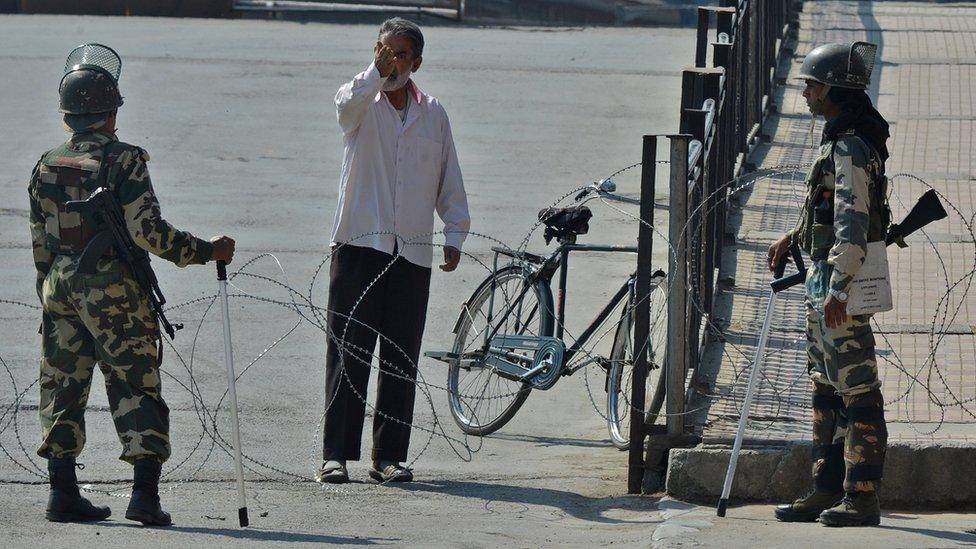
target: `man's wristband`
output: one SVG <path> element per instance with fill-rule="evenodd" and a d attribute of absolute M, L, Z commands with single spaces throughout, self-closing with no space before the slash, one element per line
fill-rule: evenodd
<path fill-rule="evenodd" d="M 849 300 L 849 293 L 842 291 L 838 291 L 833 288 L 829 289 L 829 294 L 839 301 L 845 303 Z"/>

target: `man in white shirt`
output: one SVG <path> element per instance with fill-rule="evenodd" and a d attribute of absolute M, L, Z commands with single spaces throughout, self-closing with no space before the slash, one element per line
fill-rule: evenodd
<path fill-rule="evenodd" d="M 349 481 L 346 461 L 359 459 L 370 367 L 376 342 L 380 339 L 380 366 L 373 420 L 372 478 L 378 481 L 411 481 L 413 474 L 400 463 L 406 461 L 413 413 L 416 371 L 425 321 L 433 254 L 433 227 L 435 210 L 445 224 L 442 271 L 454 271 L 460 259 L 460 250 L 470 225 L 467 202 L 447 114 L 437 100 L 421 92 L 409 77 L 421 67 L 424 38 L 416 24 L 395 17 L 382 23 L 371 66 L 339 89 L 335 101 L 344 143 L 339 199 L 331 240 L 333 250 L 329 295 L 329 334 L 326 370 L 326 407 L 323 441 L 323 464 L 315 477 L 321 482 L 340 483 Z"/>

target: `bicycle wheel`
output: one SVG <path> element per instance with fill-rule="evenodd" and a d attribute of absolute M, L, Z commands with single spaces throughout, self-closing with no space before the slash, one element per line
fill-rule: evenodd
<path fill-rule="evenodd" d="M 622 312 L 610 358 L 611 362 L 607 383 L 607 418 L 610 437 L 614 446 L 622 450 L 629 449 L 630 437 L 631 411 L 633 407 L 630 402 L 635 352 L 633 336 L 634 322 L 633 309 L 629 306 Z M 665 375 L 662 367 L 666 350 L 667 332 L 667 304 L 666 285 L 663 281 L 651 290 L 649 307 L 651 323 L 648 343 L 643 350 L 647 352 L 648 372 L 646 387 L 644 413 L 646 424 L 652 424 L 656 422 L 664 400 L 665 390 Z"/>
<path fill-rule="evenodd" d="M 484 348 L 484 336 L 504 317 L 499 334 L 513 334 L 551 336 L 553 332 L 552 299 L 548 285 L 542 281 L 535 282 L 519 303 L 514 303 L 528 281 L 529 272 L 518 266 L 511 266 L 498 271 L 484 281 L 467 302 L 458 326 L 452 352 L 460 356 Z M 459 427 L 467 434 L 482 436 L 495 432 L 511 419 L 530 394 L 531 385 L 505 377 L 481 361 L 464 365 L 456 359 L 449 365 L 448 388 L 451 413 Z M 488 311 L 493 293 L 494 297 L 492 323 L 488 324 Z"/>

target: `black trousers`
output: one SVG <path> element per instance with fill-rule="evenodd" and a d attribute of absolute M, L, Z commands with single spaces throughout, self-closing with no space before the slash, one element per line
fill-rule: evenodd
<path fill-rule="evenodd" d="M 373 423 L 373 460 L 406 461 L 414 406 L 416 372 L 426 317 L 431 270 L 371 248 L 344 245 L 337 248 L 332 258 L 328 305 L 329 309 L 326 372 L 326 407 L 323 438 L 323 456 L 325 460 L 359 460 L 368 384 L 376 341 L 380 339 L 378 384 Z"/>

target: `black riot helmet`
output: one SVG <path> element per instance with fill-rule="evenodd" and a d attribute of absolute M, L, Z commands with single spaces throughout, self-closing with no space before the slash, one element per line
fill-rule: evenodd
<path fill-rule="evenodd" d="M 124 103 L 118 87 L 118 81 L 121 70 L 121 60 L 117 53 L 109 47 L 99 44 L 91 43 L 78 46 L 68 54 L 59 89 L 60 103 L 59 113 L 75 115 L 95 114 L 113 111 Z"/>
<path fill-rule="evenodd" d="M 812 80 L 829 86 L 864 90 L 868 86 L 875 63 L 877 45 L 866 42 L 855 42 L 851 45 L 838 43 L 822 45 L 814 49 L 805 57 L 799 73 L 796 78 L 803 80 Z"/>

